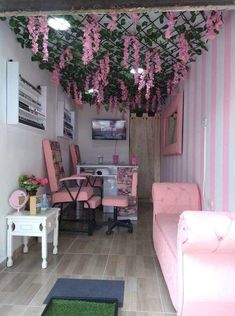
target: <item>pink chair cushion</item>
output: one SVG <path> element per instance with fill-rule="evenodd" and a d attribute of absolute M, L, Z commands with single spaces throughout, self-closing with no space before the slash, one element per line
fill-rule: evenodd
<path fill-rule="evenodd" d="M 161 213 L 155 215 L 155 225 L 158 225 L 158 228 L 161 232 L 164 239 L 172 253 L 175 258 L 177 258 L 177 235 L 179 218 L 179 214 L 167 214 Z"/>
<path fill-rule="evenodd" d="M 94 196 L 86 202 L 90 203 L 89 204 L 89 207 L 93 209 L 97 208 L 100 204 L 101 206 L 101 197 L 99 196 Z M 88 207 L 87 203 L 84 203 L 84 208 L 88 208 Z"/>
<path fill-rule="evenodd" d="M 128 196 L 104 196 L 102 200 L 102 205 L 105 206 L 124 207 L 127 207 L 128 205 Z"/>
<path fill-rule="evenodd" d="M 66 189 L 62 189 L 62 190 L 55 193 L 53 193 L 52 197 L 53 203 L 57 203 L 70 202 L 72 201 L 71 197 L 67 191 Z M 94 193 L 92 187 L 82 187 L 78 196 L 77 201 L 85 201 L 89 199 Z M 69 189 L 71 193 L 75 200 L 75 198 L 79 188 L 75 187 L 73 188 L 69 188 Z"/>

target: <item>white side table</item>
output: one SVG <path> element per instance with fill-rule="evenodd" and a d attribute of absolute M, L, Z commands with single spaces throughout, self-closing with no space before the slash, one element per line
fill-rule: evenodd
<path fill-rule="evenodd" d="M 31 236 L 37 237 L 41 237 L 41 247 L 42 267 L 43 269 L 47 268 L 47 237 L 49 233 L 53 231 L 53 254 L 57 254 L 58 250 L 58 220 L 60 209 L 58 208 L 51 208 L 44 212 L 41 212 L 35 215 L 30 215 L 29 211 L 25 211 L 15 212 L 7 216 L 7 263 L 7 267 L 11 267 L 13 265 L 13 261 L 12 257 L 13 253 L 13 249 L 12 244 L 13 240 L 13 236 L 24 236 L 24 245 L 23 252 L 26 253 L 28 252 L 28 237 Z"/>

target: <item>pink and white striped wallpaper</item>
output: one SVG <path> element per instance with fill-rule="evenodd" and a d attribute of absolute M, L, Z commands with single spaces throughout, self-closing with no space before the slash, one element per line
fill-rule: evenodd
<path fill-rule="evenodd" d="M 161 182 L 194 182 L 198 183 L 202 195 L 203 187 L 203 179 L 205 179 L 203 208 L 206 210 L 227 211 L 235 211 L 235 92 L 232 88 L 235 84 L 235 36 L 231 35 L 235 33 L 235 12 L 228 11 L 224 13 L 224 26 L 223 31 L 219 34 L 215 40 L 210 42 L 208 47 L 209 51 L 200 56 L 194 64 L 192 65 L 187 78 L 183 85 L 184 93 L 183 147 L 183 154 L 172 156 L 161 156 Z M 204 123 L 206 119 L 207 125 L 204 129 Z M 206 141 L 206 146 L 204 152 L 204 141 Z"/>

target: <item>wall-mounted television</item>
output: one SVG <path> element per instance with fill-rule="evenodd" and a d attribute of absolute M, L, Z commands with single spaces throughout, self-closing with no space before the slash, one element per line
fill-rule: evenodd
<path fill-rule="evenodd" d="M 93 120 L 92 121 L 92 139 L 95 140 L 126 140 L 127 136 L 126 120 L 114 119 L 95 119 Z"/>

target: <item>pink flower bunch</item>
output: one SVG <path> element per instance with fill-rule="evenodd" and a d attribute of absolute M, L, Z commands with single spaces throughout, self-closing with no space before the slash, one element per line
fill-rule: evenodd
<path fill-rule="evenodd" d="M 100 78 L 103 82 L 103 85 L 104 87 L 108 85 L 108 80 L 107 80 L 110 70 L 110 59 L 108 53 L 102 58 L 104 59 L 101 59 L 99 64 L 100 68 Z"/>
<path fill-rule="evenodd" d="M 131 17 L 131 21 L 133 24 L 137 24 L 139 21 L 139 14 L 137 13 L 133 13 L 129 16 Z"/>
<path fill-rule="evenodd" d="M 60 57 L 60 61 L 59 63 L 60 69 L 63 69 L 65 67 L 65 63 L 66 63 L 70 62 L 73 58 L 73 56 L 70 48 L 66 48 L 63 52 Z"/>
<path fill-rule="evenodd" d="M 139 69 L 139 59 L 140 47 L 140 43 L 137 37 L 138 36 L 132 36 L 133 45 L 134 55 L 134 66 L 133 64 L 135 71 L 134 76 L 134 80 L 135 84 L 138 84 L 139 80 L 138 67 Z"/>
<path fill-rule="evenodd" d="M 175 13 L 173 12 L 167 12 L 167 19 L 166 23 L 167 25 L 167 29 L 165 31 L 165 36 L 168 40 L 169 39 L 172 37 L 172 32 L 173 32 L 176 21 L 175 17 Z"/>
<path fill-rule="evenodd" d="M 67 79 L 66 86 L 66 92 L 67 96 L 69 96 L 70 98 L 71 94 L 71 84 Z"/>
<path fill-rule="evenodd" d="M 222 12 L 220 11 L 216 11 L 213 15 L 213 12 L 210 12 L 207 18 L 206 25 L 207 28 L 206 39 L 211 40 L 215 39 L 216 35 L 215 30 L 220 31 L 222 27 L 223 24 L 222 19 Z"/>
<path fill-rule="evenodd" d="M 38 18 L 31 16 L 29 18 L 27 27 L 30 34 L 32 38 L 32 49 L 33 53 L 37 53 L 38 51 L 38 39 L 40 34 L 42 34 L 43 40 L 43 60 L 48 61 L 48 56 L 49 58 L 48 51 L 48 35 L 49 29 L 47 24 L 47 20 L 45 16 L 42 16 Z"/>
<path fill-rule="evenodd" d="M 156 95 L 153 95 L 151 105 L 151 111 L 154 112 L 156 111 L 156 107 L 157 97 Z"/>
<path fill-rule="evenodd" d="M 122 101 L 125 102 L 129 101 L 128 100 L 128 90 L 123 80 L 118 80 L 120 85 L 122 97 Z"/>
<path fill-rule="evenodd" d="M 173 88 L 172 80 L 169 79 L 167 83 L 167 93 L 169 96 L 172 92 Z"/>
<path fill-rule="evenodd" d="M 108 30 L 113 31 L 117 26 L 118 17 L 117 14 L 113 13 L 114 14 L 110 14 L 111 18 L 111 22 L 107 25 L 107 29 L 110 29 Z"/>
<path fill-rule="evenodd" d="M 180 37 L 178 45 L 179 51 L 179 57 L 184 64 L 185 64 L 189 61 L 190 57 L 189 52 L 190 49 L 189 44 L 185 36 L 185 34 L 181 34 Z"/>
<path fill-rule="evenodd" d="M 158 106 L 162 105 L 161 104 L 161 93 L 159 88 L 157 86 L 156 93 Z"/>
<path fill-rule="evenodd" d="M 138 108 L 141 108 L 141 94 L 139 93 L 138 92 L 135 96 L 135 103 L 137 107 L 138 105 Z"/>
<path fill-rule="evenodd" d="M 117 96 L 110 96 L 109 101 L 109 110 L 110 108 L 112 113 L 114 109 L 118 109 L 118 100 Z"/>
<path fill-rule="evenodd" d="M 145 71 L 144 70 L 140 77 L 138 88 L 139 92 L 140 91 L 145 88 L 146 84 L 146 82 L 147 72 Z"/>
<path fill-rule="evenodd" d="M 90 17 L 90 21 L 84 26 L 83 45 L 83 53 L 82 60 L 85 65 L 89 63 L 93 58 L 94 56 L 94 52 L 98 52 L 100 45 L 100 30 L 98 22 L 92 17 Z"/>
<path fill-rule="evenodd" d="M 124 57 L 123 61 L 124 65 L 125 68 L 129 68 L 129 48 L 131 41 L 131 36 L 126 36 L 124 39 L 124 49 L 123 54 L 124 52 Z"/>
<path fill-rule="evenodd" d="M 160 55 L 157 49 L 155 47 L 154 51 L 154 55 L 155 67 L 155 73 L 157 73 L 161 72 L 162 68 L 161 70 L 161 64 Z"/>
<path fill-rule="evenodd" d="M 19 186 L 19 187 L 24 189 L 28 192 L 37 191 L 37 190 L 40 186 L 44 186 L 48 184 L 48 179 L 46 178 L 41 177 L 37 177 L 34 175 L 23 175 L 18 178 Z"/>
<path fill-rule="evenodd" d="M 34 16 L 30 16 L 29 18 L 27 27 L 30 34 L 32 38 L 32 50 L 35 55 L 38 51 L 38 43 L 39 32 L 39 28 L 36 22 L 36 20 Z"/>
<path fill-rule="evenodd" d="M 60 68 L 58 64 L 54 64 L 54 69 L 52 73 L 52 82 L 57 86 L 59 85 L 60 81 Z"/>
<path fill-rule="evenodd" d="M 74 80 L 73 84 L 73 88 L 74 98 L 76 105 L 82 105 L 82 93 L 78 91 L 78 87 L 76 82 Z"/>
<path fill-rule="evenodd" d="M 46 16 L 41 16 L 39 19 L 39 24 L 40 24 L 39 28 L 39 32 L 42 34 L 43 40 L 43 60 L 48 61 L 49 54 L 48 53 L 48 34 L 49 30 L 47 22 L 47 20 Z"/>
<path fill-rule="evenodd" d="M 89 90 L 90 86 L 91 75 L 87 75 L 85 81 L 84 86 L 84 90 L 87 91 Z"/>

